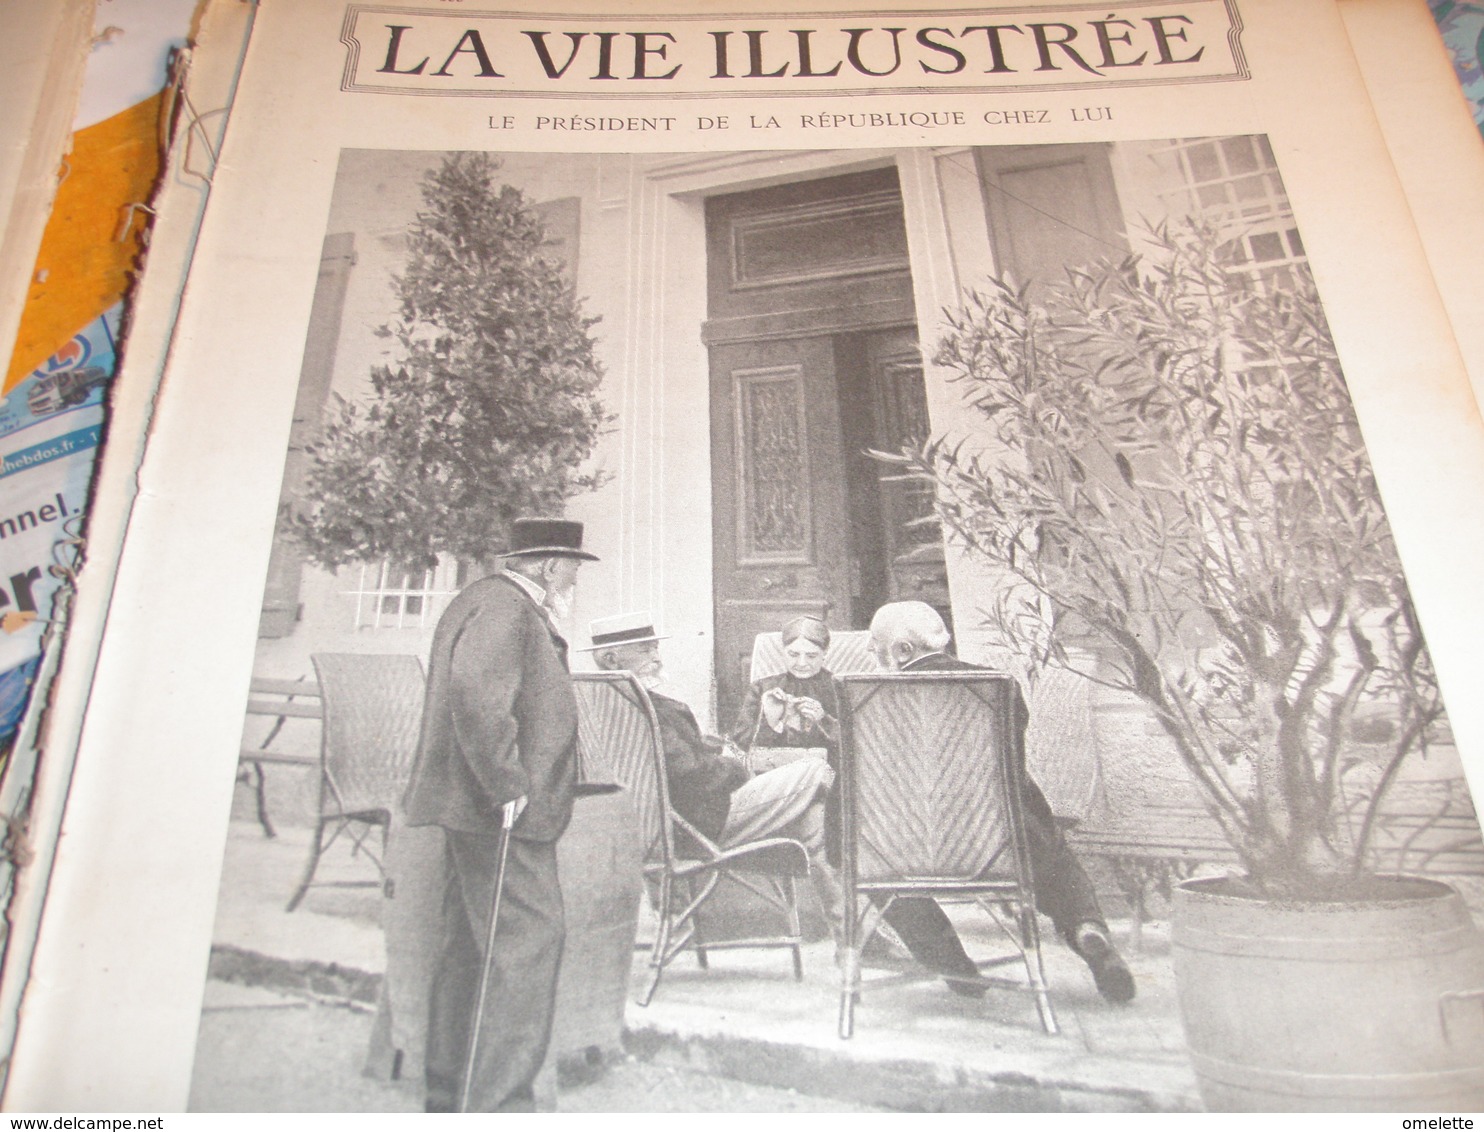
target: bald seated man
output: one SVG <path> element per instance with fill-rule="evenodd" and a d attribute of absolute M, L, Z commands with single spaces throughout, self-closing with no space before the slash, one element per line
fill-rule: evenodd
<path fill-rule="evenodd" d="M 1022 802 L 1037 909 L 1049 917 L 1064 940 L 1087 963 L 1100 994 L 1110 1002 L 1123 1003 L 1135 998 L 1135 979 L 1114 946 L 1090 880 L 1054 822 L 1049 804 L 1038 786 L 1025 774 Z M 940 615 L 924 602 L 908 601 L 884 604 L 872 619 L 870 651 L 878 667 L 893 672 L 987 671 L 948 653 L 951 637 Z M 895 900 L 885 917 L 919 961 L 944 975 L 955 992 L 968 995 L 983 994 L 983 986 L 955 980 L 955 976 L 977 977 L 978 973 L 946 915 L 932 898 L 912 897 Z M 1023 737 L 1030 716 L 1017 686 L 1014 724 Z M 1024 742 L 1018 746 L 1023 759 Z"/>

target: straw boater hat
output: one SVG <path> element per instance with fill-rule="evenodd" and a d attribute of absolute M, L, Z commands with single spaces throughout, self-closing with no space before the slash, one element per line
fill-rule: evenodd
<path fill-rule="evenodd" d="M 578 651 L 596 651 L 606 648 L 668 639 L 668 635 L 656 634 L 651 614 L 647 612 L 635 612 L 615 615 L 590 622 L 591 643 Z"/>
<path fill-rule="evenodd" d="M 499 556 L 507 558 L 524 556 L 565 557 L 598 562 L 598 556 L 582 550 L 583 526 L 581 522 L 550 518 L 517 518 L 511 524 L 510 547 Z"/>

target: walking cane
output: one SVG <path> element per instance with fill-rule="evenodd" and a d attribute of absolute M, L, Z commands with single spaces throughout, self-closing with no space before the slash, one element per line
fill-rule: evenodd
<path fill-rule="evenodd" d="M 498 915 L 504 883 L 511 830 L 516 817 L 518 799 L 502 805 L 502 822 L 498 841 L 496 869 L 493 895 L 485 938 L 483 961 L 477 994 L 471 1020 L 468 1044 L 468 1054 L 462 1079 L 457 1112 L 467 1113 L 475 1068 L 481 1025 L 489 987 L 491 954 L 495 938 Z"/>

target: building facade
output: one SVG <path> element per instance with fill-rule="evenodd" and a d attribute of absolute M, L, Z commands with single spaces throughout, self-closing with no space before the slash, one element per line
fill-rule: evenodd
<path fill-rule="evenodd" d="M 606 372 L 602 396 L 616 420 L 591 460 L 607 484 L 570 502 L 568 514 L 587 523 L 587 546 L 602 557 L 581 576 L 572 641 L 584 645 L 589 618 L 649 609 L 664 633 L 670 682 L 715 725 L 726 726 L 744 688 L 754 636 L 804 612 L 821 615 L 835 628 L 863 628 L 882 602 L 913 597 L 942 610 L 968 659 L 995 657 L 981 622 L 996 580 L 942 539 L 929 490 L 882 476 L 891 469 L 869 455 L 944 435 L 973 438 L 982 420 L 932 358 L 949 312 L 993 273 L 1028 281 L 1060 279 L 1068 267 L 1139 250 L 1142 224 L 1192 213 L 1229 221 L 1252 272 L 1283 271 L 1303 250 L 1266 140 L 1246 137 L 1030 146 L 650 154 L 503 154 L 499 174 L 542 211 L 551 245 L 584 301 Z M 363 398 L 390 341 L 373 333 L 394 313 L 392 285 L 435 153 L 346 151 L 342 156 L 305 355 L 285 497 L 300 487 L 304 454 L 330 397 Z M 256 669 L 261 675 L 302 676 L 317 650 L 425 653 L 439 612 L 469 568 L 450 562 L 415 578 L 379 562 L 324 572 L 281 538 L 270 569 Z M 1128 727 L 1147 743 L 1146 718 L 1131 706 L 1114 708 Z M 1080 778 L 1096 780 L 1099 752 L 1085 748 Z M 1086 693 L 1066 711 L 1087 715 Z"/>

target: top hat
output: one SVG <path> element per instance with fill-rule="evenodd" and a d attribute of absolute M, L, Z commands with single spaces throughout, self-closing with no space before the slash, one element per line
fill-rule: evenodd
<path fill-rule="evenodd" d="M 666 635 L 658 635 L 654 628 L 651 615 L 645 611 L 614 615 L 592 621 L 590 625 L 591 644 L 577 651 L 595 651 L 606 648 L 668 639 Z"/>
<path fill-rule="evenodd" d="M 500 557 L 535 556 L 565 557 L 598 562 L 597 556 L 582 550 L 583 526 L 581 522 L 548 518 L 517 518 L 511 524 L 510 547 L 501 553 Z"/>

